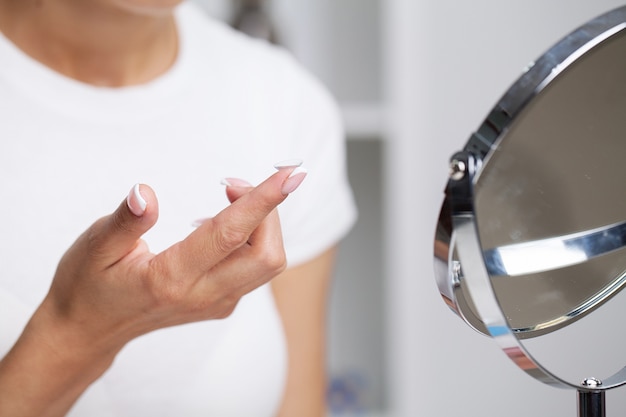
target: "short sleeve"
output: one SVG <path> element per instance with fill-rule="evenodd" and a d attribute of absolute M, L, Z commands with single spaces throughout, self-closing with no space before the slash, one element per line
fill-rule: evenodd
<path fill-rule="evenodd" d="M 302 80 L 295 89 L 295 94 L 292 118 L 289 122 L 293 130 L 291 155 L 302 159 L 308 172 L 307 177 L 298 190 L 283 203 L 280 210 L 284 241 L 289 265 L 292 266 L 308 261 L 339 242 L 350 230 L 357 218 L 357 210 L 347 174 L 346 139 L 338 106 L 328 91 L 316 80 L 306 74 L 302 74 Z"/>

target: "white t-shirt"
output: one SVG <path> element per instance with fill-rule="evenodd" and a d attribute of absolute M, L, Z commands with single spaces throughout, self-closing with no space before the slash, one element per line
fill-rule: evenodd
<path fill-rule="evenodd" d="M 346 176 L 343 133 L 334 101 L 288 54 L 261 41 L 252 40 L 207 17 L 192 4 L 182 4 L 177 10 L 180 44 L 178 61 L 166 74 L 145 85 L 116 89 L 91 87 L 55 73 L 17 50 L 6 38 L 0 36 L 0 288 L 0 357 L 6 353 L 47 291 L 60 257 L 83 230 L 99 217 L 113 211 L 136 182 L 148 183 L 158 192 L 160 221 L 145 237 L 155 253 L 188 235 L 195 220 L 213 215 L 228 204 L 220 178 L 235 176 L 256 184 L 275 171 L 272 164 L 285 159 L 301 158 L 309 173 L 303 185 L 279 207 L 289 265 L 309 260 L 345 236 L 357 216 Z M 276 412 L 282 393 L 286 371 L 286 350 L 281 325 L 268 285 L 244 297 L 230 318 L 159 330 L 134 340 L 121 351 L 112 367 L 81 398 L 69 415 L 76 416 L 179 416 L 256 417 L 271 416 Z"/>

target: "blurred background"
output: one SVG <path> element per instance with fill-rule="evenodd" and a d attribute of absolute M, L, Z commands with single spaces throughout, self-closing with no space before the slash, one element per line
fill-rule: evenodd
<path fill-rule="evenodd" d="M 328 87 L 340 103 L 347 129 L 349 174 L 360 210 L 360 221 L 341 246 L 340 261 L 333 288 L 329 318 L 329 405 L 334 416 L 390 417 L 474 415 L 515 417 L 533 415 L 576 416 L 576 392 L 553 388 L 533 380 L 514 365 L 491 340 L 474 332 L 449 311 L 439 296 L 433 276 L 432 257 L 433 234 L 447 178 L 448 158 L 459 150 L 498 99 L 530 63 L 570 31 L 590 19 L 621 5 L 617 0 L 529 0 L 522 2 L 490 0 L 461 1 L 425 0 L 194 0 L 216 17 L 237 24 L 241 29 L 279 43 L 290 51 Z M 622 388 L 607 394 L 608 415 L 626 411 L 626 397 Z"/>

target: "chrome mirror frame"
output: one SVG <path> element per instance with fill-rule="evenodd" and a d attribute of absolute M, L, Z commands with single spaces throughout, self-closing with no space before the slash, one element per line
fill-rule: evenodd
<path fill-rule="evenodd" d="M 626 30 L 626 5 L 592 20 L 567 36 L 527 68 L 525 72 L 500 100 L 461 151 L 451 156 L 450 175 L 437 227 L 434 246 L 436 279 L 439 290 L 446 304 L 469 325 L 480 333 L 493 337 L 508 357 L 522 370 L 544 383 L 563 388 L 574 388 L 581 394 L 589 393 L 597 394 L 626 383 L 626 366 L 602 381 L 592 378 L 576 382 L 563 380 L 537 362 L 521 343 L 522 339 L 541 335 L 567 325 L 570 319 L 579 318 L 593 310 L 595 304 L 583 305 L 549 326 L 516 330 L 511 327 L 498 301 L 489 275 L 514 275 L 520 271 L 513 271 L 506 263 L 507 250 L 522 252 L 529 247 L 523 244 L 484 250 L 481 244 L 477 226 L 474 202 L 474 187 L 484 164 L 488 163 L 515 117 L 547 86 L 575 61 L 603 42 Z M 584 232 L 532 242 L 535 246 L 548 245 L 559 253 L 553 264 L 533 265 L 526 272 L 552 269 L 581 262 L 626 246 L 626 223 L 619 223 Z M 605 289 L 608 293 L 618 291 L 626 279 L 622 275 L 612 287 Z M 606 244 L 608 235 L 613 238 L 614 244 Z M 462 282 L 467 292 L 461 291 Z M 582 395 L 585 400 L 591 399 Z"/>

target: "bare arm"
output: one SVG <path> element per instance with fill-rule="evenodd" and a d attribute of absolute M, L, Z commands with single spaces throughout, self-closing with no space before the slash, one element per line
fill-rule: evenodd
<path fill-rule="evenodd" d="M 274 279 L 271 283 L 277 306 L 282 318 L 287 340 L 289 358 L 286 390 L 278 417 L 321 417 L 326 415 L 325 397 L 326 389 L 326 357 L 325 353 L 327 297 L 330 285 L 336 250 L 333 248 L 307 263 L 288 269 Z"/>

